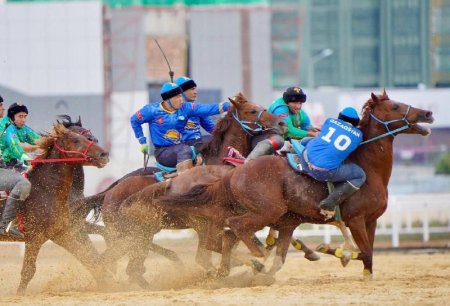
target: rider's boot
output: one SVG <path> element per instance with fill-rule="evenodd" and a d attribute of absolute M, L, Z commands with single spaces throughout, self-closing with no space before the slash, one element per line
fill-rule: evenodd
<path fill-rule="evenodd" d="M 13 222 L 17 215 L 19 209 L 23 201 L 19 199 L 14 198 L 12 194 L 7 199 L 0 224 L 0 235 L 9 235 L 16 238 L 24 238 L 24 234 L 17 228 L 13 226 Z"/>
<path fill-rule="evenodd" d="M 329 194 L 327 198 L 326 198 L 320 202 L 319 206 L 321 210 L 320 213 L 326 217 L 327 220 L 335 216 L 335 207 L 340 204 L 354 193 L 359 189 L 355 187 L 348 182 L 344 183 L 339 185 L 335 187 L 333 192 Z"/>
<path fill-rule="evenodd" d="M 176 165 L 177 173 L 178 175 L 189 169 L 193 168 L 193 164 L 192 160 L 186 160 L 181 162 Z"/>
<path fill-rule="evenodd" d="M 259 157 L 265 155 L 269 155 L 273 154 L 274 151 L 279 149 L 280 148 L 284 145 L 284 140 L 281 136 L 277 135 L 272 135 L 267 139 L 260 141 L 251 152 L 247 157 L 245 160 L 245 164 L 246 163 Z"/>

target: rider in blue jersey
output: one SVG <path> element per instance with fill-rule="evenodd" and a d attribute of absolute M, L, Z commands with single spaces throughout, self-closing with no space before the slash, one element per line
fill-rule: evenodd
<path fill-rule="evenodd" d="M 303 167 L 310 176 L 319 181 L 327 181 L 339 183 L 334 190 L 329 196 L 320 202 L 321 214 L 325 215 L 326 219 L 333 217 L 335 213 L 335 206 L 340 204 L 358 190 L 365 181 L 366 177 L 365 172 L 358 165 L 351 163 L 343 163 L 348 156 L 357 148 L 362 141 L 363 137 L 362 132 L 356 127 L 359 123 L 359 117 L 357 112 L 354 108 L 348 107 L 340 112 L 337 119 L 329 118 L 324 123 L 318 136 L 314 138 L 306 138 L 302 140 L 302 144 L 306 145 L 305 149 L 300 157 L 301 162 Z"/>
<path fill-rule="evenodd" d="M 192 117 L 188 119 L 188 120 L 183 132 L 182 137 L 182 141 L 187 144 L 192 146 L 193 145 L 198 146 L 199 144 L 208 143 L 211 139 L 211 135 L 201 135 L 201 127 L 207 132 L 211 134 L 215 126 L 215 121 L 210 117 Z M 180 76 L 182 77 L 177 78 L 175 82 L 183 91 L 182 95 L 186 102 L 195 102 L 197 98 L 197 86 L 194 80 L 184 76 Z"/>
<path fill-rule="evenodd" d="M 145 123 L 149 124 L 151 140 L 155 148 L 155 157 L 158 162 L 167 167 L 176 167 L 179 173 L 193 167 L 192 156 L 192 151 L 189 145 L 183 143 L 182 134 L 189 118 L 196 117 L 205 117 L 215 115 L 227 111 L 230 106 L 229 102 L 214 104 L 199 104 L 187 102 L 183 104 L 182 90 L 177 84 L 167 82 L 162 86 L 161 91 L 162 102 L 150 103 L 138 111 L 131 117 L 130 121 L 136 137 L 141 145 L 141 151 L 148 154 L 148 146 L 146 138 L 143 133 L 141 125 Z"/>

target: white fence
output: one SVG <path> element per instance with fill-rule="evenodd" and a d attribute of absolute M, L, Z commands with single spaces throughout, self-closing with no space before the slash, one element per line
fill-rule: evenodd
<path fill-rule="evenodd" d="M 387 210 L 378 220 L 378 226 L 376 231 L 376 235 L 391 235 L 392 247 L 399 247 L 400 241 L 400 235 L 409 234 L 418 234 L 422 235 L 422 241 L 427 242 L 430 238 L 430 234 L 437 233 L 450 233 L 450 192 L 443 194 L 414 194 L 408 195 L 390 196 Z M 311 229 L 297 229 L 294 233 L 295 236 L 300 237 L 323 236 L 325 244 L 331 242 L 331 236 L 341 236 L 340 231 L 333 226 L 327 225 L 313 225 Z M 445 226 L 439 226 L 429 225 L 433 220 L 433 223 L 446 224 Z"/>

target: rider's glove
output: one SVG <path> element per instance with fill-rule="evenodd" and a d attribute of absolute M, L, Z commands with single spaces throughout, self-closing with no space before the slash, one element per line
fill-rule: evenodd
<path fill-rule="evenodd" d="M 141 144 L 141 147 L 140 148 L 142 153 L 144 154 L 148 154 L 149 150 L 149 148 L 148 144 Z"/>

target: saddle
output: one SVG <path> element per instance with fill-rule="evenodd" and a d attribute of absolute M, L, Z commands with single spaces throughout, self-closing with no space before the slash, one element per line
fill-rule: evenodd
<path fill-rule="evenodd" d="M 155 178 L 158 182 L 162 182 L 170 178 L 176 177 L 178 174 L 177 175 L 177 170 L 175 167 L 171 167 L 165 166 L 160 163 L 156 161 L 155 160 L 155 165 L 160 171 L 153 174 Z M 195 147 L 194 146 L 190 146 L 190 147 L 192 151 L 192 160 L 195 166 L 204 164 L 204 161 L 202 155 L 198 153 Z"/>

